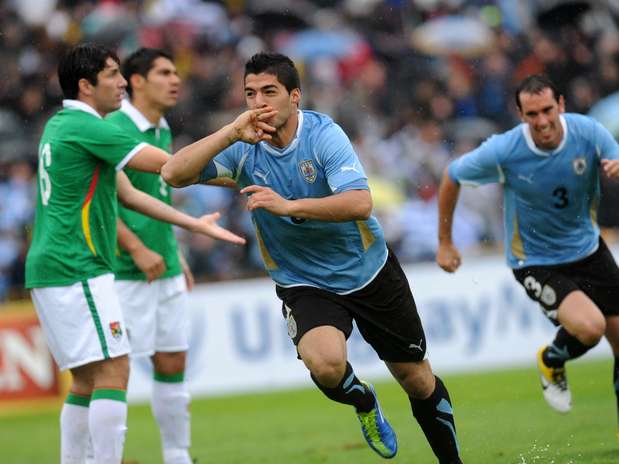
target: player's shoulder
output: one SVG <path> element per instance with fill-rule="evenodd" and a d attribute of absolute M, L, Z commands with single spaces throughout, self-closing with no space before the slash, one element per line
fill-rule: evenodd
<path fill-rule="evenodd" d="M 131 122 L 131 120 L 128 115 L 124 112 L 120 110 L 115 111 L 110 113 L 104 119 L 118 126 L 123 126 Z"/>
<path fill-rule="evenodd" d="M 574 133 L 580 136 L 586 137 L 592 135 L 592 132 L 595 128 L 596 124 L 596 120 L 589 116 L 581 114 L 575 113 L 564 113 L 563 116 L 566 122 L 569 131 Z"/>
<path fill-rule="evenodd" d="M 492 135 L 485 140 L 483 144 L 487 150 L 492 150 L 502 157 L 506 157 L 517 148 L 520 144 L 524 143 L 524 127 L 522 123 L 513 128 L 502 133 Z"/>
<path fill-rule="evenodd" d="M 314 111 L 304 110 L 303 113 L 303 121 L 302 136 L 310 139 L 315 142 L 320 141 L 331 142 L 345 138 L 346 140 L 346 135 L 341 127 L 329 116 L 323 113 Z"/>

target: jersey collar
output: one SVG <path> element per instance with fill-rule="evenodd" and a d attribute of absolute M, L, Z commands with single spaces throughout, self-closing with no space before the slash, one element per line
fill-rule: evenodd
<path fill-rule="evenodd" d="M 260 142 L 260 145 L 269 153 L 275 156 L 282 156 L 287 154 L 295 149 L 299 141 L 304 119 L 304 115 L 302 111 L 298 109 L 298 123 L 297 130 L 295 136 L 291 142 L 285 147 L 280 149 L 271 145 L 265 141 Z"/>
<path fill-rule="evenodd" d="M 86 103 L 82 101 L 73 99 L 66 99 L 62 101 L 63 108 L 83 111 L 91 114 L 95 116 L 100 119 L 102 119 L 101 115 L 92 107 Z"/>
<path fill-rule="evenodd" d="M 151 123 L 128 99 L 123 99 L 121 105 L 120 111 L 121 111 L 127 115 L 141 132 L 144 132 L 152 128 L 156 129 L 161 128 L 169 129 L 169 125 L 164 117 L 160 118 L 158 125 Z"/>
<path fill-rule="evenodd" d="M 522 124 L 522 129 L 526 142 L 528 146 L 532 151 L 538 155 L 546 157 L 550 156 L 561 151 L 564 147 L 566 143 L 568 136 L 568 126 L 565 117 L 562 115 L 560 115 L 560 120 L 563 130 L 563 137 L 558 147 L 550 151 L 543 150 L 536 146 L 533 140 L 530 129 L 529 124 L 526 123 Z"/>

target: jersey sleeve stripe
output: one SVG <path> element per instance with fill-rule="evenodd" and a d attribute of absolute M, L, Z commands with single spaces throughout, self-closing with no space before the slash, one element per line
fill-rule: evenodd
<path fill-rule="evenodd" d="M 117 172 L 118 171 L 122 170 L 131 159 L 143 148 L 148 144 L 144 142 L 143 142 L 134 147 L 116 166 L 115 168 Z"/>
<path fill-rule="evenodd" d="M 97 166 L 95 170 L 89 187 L 88 192 L 83 204 L 81 213 L 82 225 L 83 232 L 88 246 L 92 253 L 96 256 L 97 254 L 92 238 L 90 227 L 89 218 L 89 210 L 99 177 L 100 166 Z"/>

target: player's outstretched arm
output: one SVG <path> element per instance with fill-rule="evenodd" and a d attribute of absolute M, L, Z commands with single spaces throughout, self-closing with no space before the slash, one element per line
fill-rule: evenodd
<path fill-rule="evenodd" d="M 216 239 L 226 241 L 237 244 L 245 244 L 245 239 L 219 226 L 216 221 L 220 216 L 219 212 L 205 215 L 199 218 L 195 218 L 175 209 L 167 204 L 133 187 L 127 176 L 122 171 L 117 173 L 118 198 L 125 207 L 132 209 L 155 219 L 173 224 L 195 233 L 199 233 Z"/>
<path fill-rule="evenodd" d="M 120 218 L 117 218 L 117 239 L 120 246 L 129 253 L 136 266 L 146 275 L 148 282 L 151 282 L 164 274 L 166 270 L 165 261 L 161 255 L 145 246 L 138 236 L 130 230 Z"/>
<path fill-rule="evenodd" d="M 179 150 L 163 167 L 161 173 L 164 180 L 169 184 L 175 187 L 180 187 L 196 183 L 203 168 L 220 152 L 237 141 L 242 141 L 253 144 L 263 141 L 271 140 L 271 134 L 277 131 L 274 127 L 264 122 L 278 113 L 270 107 L 265 107 L 246 111 L 240 115 L 231 123 L 225 126 L 214 133 L 198 141 Z"/>
<path fill-rule="evenodd" d="M 449 175 L 447 168 L 444 171 L 439 190 L 439 223 L 438 227 L 439 233 L 439 244 L 436 259 L 438 265 L 444 270 L 451 273 L 456 271 L 461 263 L 461 257 L 459 252 L 452 242 L 452 227 L 455 208 L 458 200 L 460 187 L 458 183 L 454 182 Z"/>
<path fill-rule="evenodd" d="M 351 190 L 321 198 L 311 198 L 292 200 L 287 200 L 268 187 L 254 185 L 243 188 L 239 193 L 244 194 L 250 194 L 247 205 L 249 211 L 262 208 L 276 215 L 332 222 L 340 222 L 356 220 L 366 220 L 370 217 L 372 209 L 372 199 L 369 190 Z"/>

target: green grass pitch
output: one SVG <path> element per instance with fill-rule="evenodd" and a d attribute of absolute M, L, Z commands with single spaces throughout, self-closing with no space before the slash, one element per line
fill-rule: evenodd
<path fill-rule="evenodd" d="M 536 373 L 533 368 L 474 374 L 443 375 L 454 403 L 462 455 L 465 463 L 564 464 L 599 464 L 619 462 L 619 446 L 616 435 L 616 409 L 611 380 L 612 360 L 578 361 L 569 365 L 568 376 L 573 394 L 573 411 L 563 416 L 549 409 L 543 401 Z M 365 445 L 355 416 L 350 408 L 330 402 L 314 389 L 194 400 L 192 404 L 193 434 L 192 453 L 200 464 L 294 463 L 299 464 L 365 464 L 383 462 Z M 37 414 L 32 413 L 0 418 L 0 462 L 7 464 L 58 463 L 58 412 L 50 411 Z M 423 464 L 436 462 L 419 428 L 412 418 L 408 401 L 395 382 L 379 382 L 376 387 L 384 412 L 396 430 L 399 440 L 399 454 L 390 462 Z M 130 406 L 128 432 L 125 451 L 126 462 L 134 464 L 161 464 L 158 432 L 148 406 Z"/>

